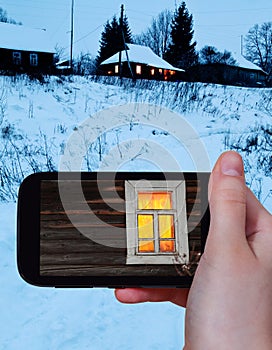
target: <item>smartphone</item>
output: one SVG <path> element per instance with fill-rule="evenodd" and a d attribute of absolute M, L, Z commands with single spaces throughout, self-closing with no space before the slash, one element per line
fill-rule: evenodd
<path fill-rule="evenodd" d="M 17 235 L 17 259 L 19 273 L 25 281 L 36 286 L 59 287 L 107 287 L 111 288 L 136 287 L 176 287 L 185 288 L 190 286 L 200 258 L 204 248 L 209 227 L 209 211 L 207 193 L 209 173 L 111 172 L 53 172 L 49 173 L 36 173 L 27 177 L 20 186 L 18 200 Z"/>

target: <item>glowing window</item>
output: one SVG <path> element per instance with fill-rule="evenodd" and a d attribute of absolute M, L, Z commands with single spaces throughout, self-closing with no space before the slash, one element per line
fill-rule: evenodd
<path fill-rule="evenodd" d="M 150 71 L 152 76 L 156 75 L 155 74 L 155 69 L 154 68 L 150 70 L 152 71 Z"/>
<path fill-rule="evenodd" d="M 125 185 L 126 197 L 126 215 L 127 237 L 127 264 L 149 263 L 152 264 L 174 264 L 174 257 L 179 256 L 184 262 L 188 262 L 188 241 L 185 194 L 185 181 L 149 181 L 147 185 L 137 181 L 126 181 Z"/>
<path fill-rule="evenodd" d="M 142 69 L 141 65 L 136 65 L 136 74 L 140 74 L 138 75 L 142 74 Z"/>
<path fill-rule="evenodd" d="M 115 65 L 115 73 L 118 74 L 119 72 L 119 66 L 117 65 Z"/>
<path fill-rule="evenodd" d="M 171 193 L 167 192 L 144 192 L 142 193 L 138 193 L 138 209 L 172 209 L 172 198 Z"/>

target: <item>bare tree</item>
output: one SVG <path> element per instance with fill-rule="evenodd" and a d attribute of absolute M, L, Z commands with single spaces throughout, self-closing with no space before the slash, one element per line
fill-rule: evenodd
<path fill-rule="evenodd" d="M 74 73 L 77 74 L 82 75 L 86 75 L 95 74 L 97 67 L 95 58 L 93 58 L 91 54 L 81 52 L 77 58 L 75 59 L 74 68 Z"/>
<path fill-rule="evenodd" d="M 7 11 L 5 10 L 1 7 L 0 8 L 0 22 L 9 23 L 13 24 L 22 25 L 22 23 L 21 22 L 17 22 L 13 19 L 8 17 Z"/>
<path fill-rule="evenodd" d="M 204 46 L 200 51 L 199 56 L 199 60 L 201 64 L 215 64 L 217 63 L 229 65 L 235 65 L 236 63 L 235 59 L 232 56 L 231 52 L 224 50 L 224 52 L 221 52 L 216 48 L 212 46 Z"/>
<path fill-rule="evenodd" d="M 158 16 L 153 18 L 150 27 L 144 32 L 134 37 L 134 42 L 137 44 L 144 45 L 150 47 L 158 56 L 163 57 L 169 46 L 170 42 L 170 37 L 172 17 L 172 11 L 166 9 L 166 10 L 162 11 Z"/>
<path fill-rule="evenodd" d="M 260 67 L 266 72 L 268 73 L 270 80 L 272 73 L 272 22 L 266 22 L 260 25 L 256 24 L 249 31 L 245 38 L 246 58 Z"/>

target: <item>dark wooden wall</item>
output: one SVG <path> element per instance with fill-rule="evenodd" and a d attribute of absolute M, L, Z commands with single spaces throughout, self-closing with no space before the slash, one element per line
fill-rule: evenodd
<path fill-rule="evenodd" d="M 14 72 L 14 73 L 18 72 L 43 73 L 51 73 L 54 67 L 54 53 L 49 53 L 30 51 L 13 50 L 0 48 L 0 70 L 10 72 Z M 16 66 L 13 62 L 13 52 L 21 52 L 21 64 Z M 30 54 L 35 53 L 38 55 L 38 66 L 30 66 Z"/>
<path fill-rule="evenodd" d="M 82 199 L 77 192 L 73 181 L 65 181 L 63 189 L 66 193 L 67 201 L 72 204 L 68 214 L 73 216 L 73 222 L 91 232 L 94 237 L 98 237 L 106 241 L 110 239 L 119 240 L 124 248 L 114 248 L 99 244 L 86 237 L 77 230 L 71 222 L 64 210 L 60 199 L 57 181 L 43 181 L 41 187 L 41 199 L 40 250 L 40 275 L 59 276 L 69 276 L 115 275 L 130 275 L 135 276 L 144 274 L 148 276 L 160 276 L 164 275 L 173 276 L 177 275 L 177 267 L 173 265 L 126 265 L 126 224 L 124 180 L 115 180 L 115 190 L 107 180 L 102 180 L 99 189 L 94 181 L 82 181 L 82 187 L 85 199 L 92 211 L 101 221 L 98 223 L 93 220 L 89 210 L 81 209 Z M 201 202 L 195 199 L 197 191 L 202 191 L 197 180 L 192 181 L 186 181 L 187 216 L 191 218 L 188 225 L 191 267 L 194 271 L 201 250 L 201 227 L 199 222 L 201 218 Z M 117 236 L 112 237 L 113 226 L 119 228 Z M 114 195 L 113 190 L 117 192 L 118 196 Z"/>
<path fill-rule="evenodd" d="M 256 70 L 241 68 L 243 67 L 225 65 L 223 64 L 206 64 L 194 66 L 190 68 L 186 71 L 188 81 L 195 81 L 209 83 L 222 84 L 231 85 L 246 86 L 253 87 L 260 86 L 260 83 L 265 83 L 267 78 L 266 74 L 264 72 Z"/>

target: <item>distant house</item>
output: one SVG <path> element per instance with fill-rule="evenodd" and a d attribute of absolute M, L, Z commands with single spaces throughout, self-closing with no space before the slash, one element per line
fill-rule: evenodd
<path fill-rule="evenodd" d="M 265 86 L 267 78 L 267 73 L 263 71 L 260 67 L 247 60 L 243 56 L 235 54 L 233 58 L 237 61 L 235 65 L 229 65 L 217 63 L 213 64 L 205 64 L 192 67 L 187 71 L 188 75 L 188 80 L 204 82 L 220 84 L 233 85 L 255 87 L 261 86 Z"/>
<path fill-rule="evenodd" d="M 51 43 L 45 30 L 28 28 L 23 26 L 5 23 L 0 23 L 0 71 L 5 72 L 25 72 L 50 73 L 54 65 L 54 55 L 55 51 Z"/>
<path fill-rule="evenodd" d="M 185 71 L 182 69 L 176 68 L 155 54 L 149 47 L 132 44 L 126 44 L 127 50 L 121 51 L 121 62 L 122 76 L 132 78 L 152 79 L 161 80 L 169 80 L 171 81 L 182 80 Z M 100 64 L 100 70 L 101 74 L 116 76 L 120 75 L 119 68 L 119 52 L 117 53 Z"/>

